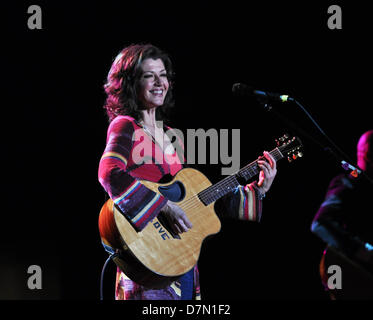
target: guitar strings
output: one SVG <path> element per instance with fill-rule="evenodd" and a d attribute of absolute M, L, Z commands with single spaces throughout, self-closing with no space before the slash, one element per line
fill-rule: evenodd
<path fill-rule="evenodd" d="M 237 183 L 236 179 L 235 175 L 226 178 L 222 180 L 216 184 L 208 187 L 197 194 L 195 194 L 190 197 L 180 205 L 180 208 L 184 210 L 190 210 L 197 207 L 201 202 L 208 202 L 208 204 L 212 203 L 218 199 L 223 195 L 219 189 L 225 190 L 225 188 L 230 188 L 233 182 Z M 257 174 L 257 160 L 242 168 L 240 171 L 245 178 L 247 172 L 248 173 L 253 175 Z M 275 157 L 276 161 L 282 157 L 282 153 L 276 148 L 269 153 Z M 211 193 L 215 191 L 216 193 Z"/>
<path fill-rule="evenodd" d="M 210 186 L 204 190 L 197 194 L 193 195 L 180 205 L 180 207 L 184 210 L 189 210 L 193 208 L 198 206 L 201 202 L 207 202 L 208 204 L 213 202 L 218 199 L 214 199 L 215 194 L 214 194 L 210 192 L 214 190 L 209 190 L 209 189 L 218 187 L 219 188 L 223 189 L 225 187 L 230 186 L 228 185 L 232 183 L 231 179 L 232 180 L 236 178 L 233 176 L 231 176 L 224 179 L 215 185 Z"/>
<path fill-rule="evenodd" d="M 221 181 L 215 185 L 211 186 L 208 188 L 200 192 L 201 197 L 206 195 L 207 193 L 207 199 L 205 196 L 205 200 L 211 200 L 215 201 L 216 200 L 214 194 L 208 194 L 211 187 L 220 188 L 230 187 L 231 183 L 232 185 L 232 180 L 236 180 L 236 176 L 234 175 L 226 178 Z M 250 175 L 248 178 L 246 174 L 247 173 L 251 174 L 251 177 L 257 173 L 258 168 L 257 164 L 257 160 L 247 165 L 240 170 L 243 174 L 243 175 L 246 180 L 250 178 Z M 277 161 L 283 156 L 277 148 L 270 152 L 272 156 L 274 156 L 276 160 Z"/>
<path fill-rule="evenodd" d="M 218 199 L 214 199 L 215 194 L 211 193 L 215 190 L 208 190 L 211 189 L 211 186 L 204 190 L 199 193 L 192 196 L 182 204 L 181 203 L 180 207 L 185 210 L 189 210 L 197 206 L 202 202 L 202 203 L 206 203 L 207 205 L 213 202 Z M 219 184 L 220 188 L 223 188 L 229 185 L 229 182 L 226 182 L 222 184 Z M 215 192 L 219 192 L 219 188 L 218 190 Z"/>
<path fill-rule="evenodd" d="M 193 195 L 182 204 L 179 206 L 184 210 L 189 210 L 199 205 L 201 201 L 199 199 L 203 202 L 207 202 L 209 204 L 215 201 L 221 197 L 226 189 L 237 185 L 237 181 L 234 175 L 226 178 L 214 185 L 210 186 L 204 190 L 197 194 Z M 249 170 L 255 173 L 255 168 L 250 168 L 256 163 L 252 163 L 254 164 L 249 165 L 241 170 Z M 197 201 L 197 196 L 199 198 Z"/>
<path fill-rule="evenodd" d="M 209 204 L 219 199 L 222 195 L 226 194 L 225 189 L 232 187 L 232 189 L 238 185 L 237 181 L 235 176 L 229 176 L 218 183 L 207 188 L 199 193 L 192 196 L 182 204 L 179 206 L 184 210 L 190 210 L 195 208 L 199 206 L 201 202 L 205 202 Z M 255 172 L 254 168 L 250 169 Z"/>
<path fill-rule="evenodd" d="M 196 201 L 197 196 L 203 201 L 211 203 L 215 201 L 221 197 L 221 192 L 219 193 L 219 189 L 229 188 L 233 181 L 231 180 L 236 180 L 234 175 L 226 178 L 214 185 L 207 188 L 199 193 L 192 196 L 181 205 L 179 206 L 185 210 L 189 210 L 197 206 L 202 201 Z M 257 173 L 257 161 L 253 161 L 255 162 L 249 164 L 240 170 L 245 177 L 245 171 L 253 174 L 253 175 Z M 277 148 L 274 150 L 270 152 L 274 157 L 280 159 L 282 155 Z M 218 193 L 211 193 L 211 191 L 215 191 L 216 188 Z M 235 181 L 235 186 L 237 185 L 237 181 Z M 213 190 L 208 190 L 212 188 Z"/>

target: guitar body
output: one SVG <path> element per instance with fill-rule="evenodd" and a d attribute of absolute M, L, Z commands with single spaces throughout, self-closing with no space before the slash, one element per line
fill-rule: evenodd
<path fill-rule="evenodd" d="M 160 288 L 164 287 L 193 268 L 197 264 L 203 240 L 208 236 L 220 232 L 221 224 L 214 210 L 214 202 L 206 206 L 196 195 L 212 184 L 200 171 L 190 168 L 186 168 L 179 171 L 171 182 L 163 184 L 146 181 L 139 181 L 144 185 L 156 193 L 164 195 L 183 209 L 193 226 L 189 231 L 176 236 L 172 234 L 163 221 L 157 218 L 153 219 L 142 231 L 137 232 L 128 220 L 116 207 L 110 198 L 101 209 L 99 220 L 99 228 L 102 241 L 115 249 L 119 249 L 121 254 L 113 260 L 127 276 L 134 281 L 149 288 Z"/>
<path fill-rule="evenodd" d="M 164 216 L 160 214 L 146 225 L 142 231 L 137 232 L 128 219 L 114 204 L 111 199 L 106 202 L 101 210 L 99 218 L 99 229 L 102 242 L 119 253 L 112 258 L 118 266 L 129 278 L 137 283 L 149 288 L 163 288 L 193 268 L 197 263 L 200 253 L 202 244 L 205 238 L 220 231 L 221 223 L 214 210 L 214 202 L 240 185 L 238 180 L 247 181 L 259 173 L 260 169 L 256 160 L 243 168 L 233 175 L 228 177 L 213 185 L 200 171 L 190 168 L 184 168 L 177 173 L 170 183 L 156 183 L 144 180 L 139 181 L 149 189 L 175 203 L 183 210 L 192 224 L 192 228 L 186 232 L 178 235 L 173 233 Z M 285 135 L 276 141 L 278 146 L 270 152 L 276 161 L 286 157 L 291 161 L 302 156 L 300 138 Z"/>
<path fill-rule="evenodd" d="M 328 292 L 332 300 L 345 300 L 368 299 L 373 299 L 373 274 L 369 266 L 364 266 L 360 263 L 356 261 L 353 261 L 332 247 L 328 247 L 324 250 L 320 265 L 320 273 L 323 285 Z M 341 271 L 341 288 L 329 289 L 328 286 L 328 280 L 332 273 L 328 273 L 329 267 L 334 265 L 339 266 Z"/>

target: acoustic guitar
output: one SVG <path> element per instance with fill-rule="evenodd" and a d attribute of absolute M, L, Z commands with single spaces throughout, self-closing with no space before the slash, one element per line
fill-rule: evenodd
<path fill-rule="evenodd" d="M 200 171 L 190 168 L 185 168 L 179 171 L 169 183 L 157 183 L 141 180 L 140 182 L 148 188 L 174 202 L 185 212 L 193 227 L 187 232 L 178 235 L 174 234 L 161 214 L 148 223 L 144 229 L 138 232 L 111 199 L 104 204 L 99 214 L 99 229 L 102 243 L 113 248 L 117 253 L 113 259 L 118 266 L 129 278 L 137 283 L 149 288 L 163 288 L 193 268 L 197 263 L 203 241 L 207 236 L 218 233 L 221 227 L 220 221 L 214 210 L 214 202 L 244 182 L 257 175 L 260 171 L 256 160 L 241 169 L 235 174 L 227 177 L 213 185 Z M 301 141 L 296 137 L 285 135 L 277 140 L 277 147 L 270 152 L 276 161 L 286 157 L 290 161 L 302 156 Z"/>

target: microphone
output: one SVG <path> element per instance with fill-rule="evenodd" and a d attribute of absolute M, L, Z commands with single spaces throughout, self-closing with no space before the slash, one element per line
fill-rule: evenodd
<path fill-rule="evenodd" d="M 282 94 L 268 92 L 257 90 L 245 84 L 239 83 L 237 83 L 233 85 L 232 90 L 233 94 L 237 96 L 255 96 L 262 99 L 269 100 L 284 102 L 293 101 L 295 100 L 287 95 L 280 95 Z"/>

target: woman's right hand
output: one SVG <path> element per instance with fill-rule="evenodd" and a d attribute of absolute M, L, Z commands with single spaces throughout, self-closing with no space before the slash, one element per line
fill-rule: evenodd
<path fill-rule="evenodd" d="M 179 234 L 187 231 L 192 228 L 192 224 L 182 209 L 174 203 L 168 200 L 168 201 L 161 211 L 163 212 L 173 230 L 176 234 Z"/>

